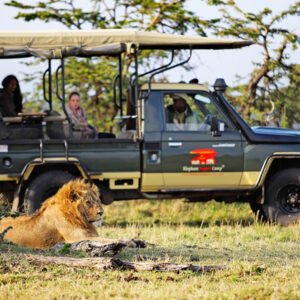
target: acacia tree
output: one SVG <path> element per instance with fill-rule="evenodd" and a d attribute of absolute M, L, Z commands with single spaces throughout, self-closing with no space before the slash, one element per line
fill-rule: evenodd
<path fill-rule="evenodd" d="M 251 119 L 251 115 L 270 108 L 270 101 L 275 102 L 275 110 L 278 112 L 282 111 L 282 96 L 283 86 L 287 84 L 293 76 L 296 76 L 294 65 L 289 61 L 290 53 L 298 48 L 300 41 L 299 37 L 296 33 L 289 30 L 282 25 L 284 20 L 288 18 L 299 14 L 300 2 L 297 1 L 287 9 L 277 14 L 273 13 L 271 9 L 265 8 L 257 14 L 244 11 L 237 5 L 235 0 L 207 0 L 208 4 L 218 6 L 222 16 L 222 21 L 212 26 L 214 34 L 224 37 L 234 37 L 252 40 L 258 45 L 261 51 L 261 55 L 258 55 L 259 60 L 253 63 L 253 69 L 246 83 L 240 85 L 234 88 L 235 91 L 239 91 L 240 95 L 237 99 L 241 108 L 241 112 L 245 118 Z"/>
<path fill-rule="evenodd" d="M 289 85 L 279 89 L 275 90 L 272 96 L 277 100 L 276 105 L 277 103 L 277 111 L 275 111 L 275 117 L 280 118 L 280 126 L 292 128 L 290 127 L 297 126 L 299 130 L 300 113 L 299 102 L 300 80 L 300 64 L 294 64 L 289 66 Z"/>
<path fill-rule="evenodd" d="M 291 102 L 286 104 L 284 99 L 292 92 L 287 93 L 286 85 L 296 81 L 297 75 L 296 68 L 289 60 L 289 54 L 299 46 L 299 39 L 298 35 L 284 27 L 282 21 L 299 13 L 300 2 L 296 1 L 293 5 L 278 14 L 274 14 L 271 9 L 267 8 L 256 14 L 244 11 L 238 6 L 234 0 L 205 0 L 208 4 L 216 7 L 221 14 L 220 18 L 205 20 L 186 8 L 189 0 L 165 0 L 161 1 L 151 0 L 109 0 L 90 0 L 85 3 L 85 9 L 79 5 L 77 0 L 48 0 L 46 1 L 35 1 L 35 4 L 27 5 L 25 1 L 9 1 L 5 4 L 16 8 L 20 11 L 16 15 L 16 19 L 22 19 L 28 22 L 39 20 L 46 22 L 57 22 L 69 28 L 85 29 L 90 28 L 133 28 L 145 30 L 155 30 L 162 32 L 183 34 L 189 30 L 205 37 L 207 32 L 224 37 L 234 37 L 253 40 L 262 51 L 257 55 L 258 59 L 253 64 L 253 69 L 248 78 L 233 88 L 234 91 L 238 91 L 240 96 L 229 97 L 239 106 L 244 117 L 251 121 L 251 116 L 262 117 L 266 110 L 270 110 L 270 103 L 275 103 L 275 112 L 286 112 L 285 116 L 292 116 L 287 112 L 294 107 Z M 78 87 L 85 101 L 85 107 L 89 112 L 98 116 L 99 125 L 106 130 L 111 126 L 111 120 L 116 111 L 112 104 L 110 95 L 112 78 L 116 72 L 116 63 L 111 60 L 98 60 L 98 62 L 71 60 L 67 64 L 67 76 L 69 85 Z M 96 91 L 95 97 L 87 97 L 86 93 L 88 89 Z M 151 60 L 145 59 L 143 65 L 150 67 Z M 298 89 L 296 84 L 290 84 L 290 88 Z M 158 57 L 163 57 L 165 53 L 157 52 Z M 130 63 L 124 67 L 125 71 L 130 67 Z M 147 51 L 143 57 L 147 57 Z"/>
<path fill-rule="evenodd" d="M 156 30 L 161 32 L 184 33 L 191 28 L 202 35 L 205 35 L 204 28 L 214 21 L 201 19 L 195 15 L 195 13 L 185 8 L 187 0 L 165 0 L 161 1 L 151 0 L 129 0 L 125 1 L 121 0 L 108 1 L 102 0 L 90 0 L 85 3 L 85 9 L 79 6 L 79 0 L 48 0 L 46 1 L 35 1 L 35 4 L 28 5 L 25 1 L 7 1 L 5 5 L 14 7 L 20 10 L 16 15 L 15 19 L 22 19 L 28 22 L 38 20 L 49 22 L 55 21 L 64 25 L 69 28 L 75 28 L 79 29 L 90 28 L 135 28 L 143 30 Z"/>
<path fill-rule="evenodd" d="M 30 5 L 26 4 L 27 1 L 8 1 L 6 5 L 14 7 L 19 10 L 15 18 L 31 22 L 38 20 L 45 22 L 57 22 L 71 29 L 122 28 L 134 28 L 144 30 L 155 30 L 161 32 L 183 34 L 189 30 L 192 30 L 200 35 L 205 35 L 204 29 L 216 20 L 204 20 L 198 17 L 191 11 L 185 8 L 186 1 L 172 0 L 165 0 L 161 1 L 149 0 L 145 1 L 139 0 L 131 0 L 127 1 L 119 0 L 112 1 L 98 0 L 91 0 L 86 2 L 84 8 L 80 5 L 78 0 L 48 0 L 46 1 L 35 1 L 35 3 Z M 111 129 L 112 125 L 112 119 L 116 113 L 116 109 L 111 101 L 112 97 L 112 79 L 116 74 L 116 69 L 117 62 L 112 59 L 85 60 L 68 59 L 66 62 L 66 76 L 69 89 L 75 87 L 80 90 L 83 100 L 83 105 L 88 114 L 96 115 L 98 120 L 95 125 L 106 131 Z M 87 90 L 93 90 L 96 94 L 92 97 L 87 95 Z M 145 65 L 151 64 L 151 60 L 147 60 L 147 52 L 145 52 L 144 60 L 146 60 Z M 157 51 L 156 55 L 161 58 L 166 54 Z M 126 73 L 130 65 L 130 61 L 124 68 Z"/>

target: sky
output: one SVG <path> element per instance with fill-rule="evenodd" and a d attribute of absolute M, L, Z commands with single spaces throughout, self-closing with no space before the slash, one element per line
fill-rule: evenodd
<path fill-rule="evenodd" d="M 252 68 L 252 64 L 259 56 L 259 50 L 256 45 L 236 50 L 216 50 L 218 51 L 204 50 L 199 51 L 192 57 L 191 65 L 195 66 L 195 69 L 187 73 L 181 69 L 168 75 L 172 81 L 188 80 L 196 77 L 201 82 L 207 82 L 212 86 L 216 78 L 224 78 L 229 86 L 237 82 L 237 76 L 245 78 Z M 4 5 L 5 1 L 0 1 L 0 7 L 1 15 L 0 30 L 30 30 L 65 29 L 64 26 L 58 23 L 44 23 L 40 21 L 30 22 L 25 22 L 21 20 L 15 20 L 14 17 L 19 10 Z M 290 4 L 295 3 L 295 0 L 237 0 L 238 5 L 242 8 L 252 12 L 257 12 L 266 7 L 270 7 L 275 13 L 288 7 Z M 14 74 L 22 80 L 22 73 L 26 72 L 29 70 L 17 60 L 0 60 L 0 80 L 9 74 Z M 196 0 L 188 0 L 188 8 L 194 11 L 202 17 L 209 19 L 217 16 L 216 8 L 208 8 L 202 1 Z M 299 17 L 295 17 L 286 21 L 288 28 L 293 30 L 300 35 Z M 300 59 L 300 50 L 296 50 L 298 51 L 292 55 L 291 60 L 299 63 Z M 25 86 L 23 82 L 22 91 L 31 91 L 33 86 Z M 83 4 L 89 2 L 86 0 L 77 0 Z M 40 70 L 40 66 L 36 71 L 34 66 L 31 70 L 33 72 Z M 27 1 L 28 4 L 33 1 Z"/>

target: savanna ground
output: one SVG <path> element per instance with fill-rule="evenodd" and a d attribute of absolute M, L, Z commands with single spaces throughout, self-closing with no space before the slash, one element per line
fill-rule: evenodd
<path fill-rule="evenodd" d="M 100 271 L 88 268 L 75 268 L 53 265 L 34 265 L 23 259 L 19 254 L 25 252 L 58 255 L 52 252 L 34 251 L 0 244 L 0 299 L 202 299 L 300 299 L 300 281 L 299 277 L 300 259 L 300 225 L 285 227 L 258 223 L 247 204 L 197 203 L 187 203 L 182 200 L 174 201 L 142 201 L 120 202 L 105 207 L 105 225 L 98 230 L 102 236 L 113 238 L 137 238 L 145 240 L 150 244 L 147 249 L 125 249 L 118 255 L 119 259 L 134 261 L 141 257 L 147 260 L 181 263 L 191 263 L 197 265 L 217 265 L 226 266 L 226 269 L 202 274 L 184 271 L 178 273 L 168 272 L 135 272 L 116 270 Z"/>

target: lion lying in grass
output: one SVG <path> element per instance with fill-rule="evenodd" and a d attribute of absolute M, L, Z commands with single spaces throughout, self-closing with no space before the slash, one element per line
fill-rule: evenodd
<path fill-rule="evenodd" d="M 98 188 L 93 184 L 87 183 L 82 180 L 77 179 L 69 182 L 59 189 L 55 195 L 45 201 L 40 209 L 32 216 L 22 216 L 15 218 L 7 217 L 0 221 L 0 233 L 9 227 L 13 228 L 6 233 L 5 239 L 19 245 L 39 249 L 45 249 L 50 248 L 58 243 L 64 242 L 71 243 L 83 240 L 96 240 L 100 242 L 112 242 L 112 240 L 105 239 L 101 239 L 98 234 L 95 226 L 99 225 L 102 220 L 103 210 L 100 204 L 100 197 Z"/>

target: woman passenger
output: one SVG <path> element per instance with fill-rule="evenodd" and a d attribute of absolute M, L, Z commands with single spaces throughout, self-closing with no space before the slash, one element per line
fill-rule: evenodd
<path fill-rule="evenodd" d="M 22 102 L 23 99 L 18 79 L 13 75 L 8 75 L 3 79 L 2 84 L 3 88 L 1 89 L 0 90 L 0 113 L 1 111 L 3 117 L 11 117 L 15 116 L 20 112 L 21 112 L 23 107 Z"/>
<path fill-rule="evenodd" d="M 82 138 L 97 138 L 97 130 L 90 125 L 88 124 L 86 116 L 84 111 L 80 104 L 80 95 L 78 92 L 74 91 L 72 92 L 71 92 L 68 98 L 68 104 L 66 105 L 66 109 L 72 123 L 72 126 L 73 132 L 80 132 Z"/>

